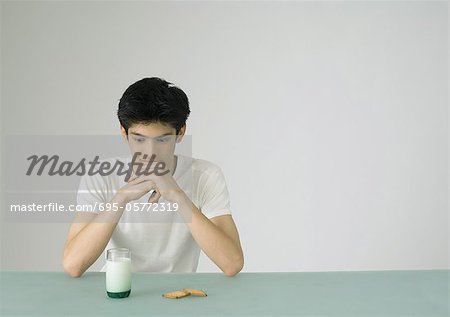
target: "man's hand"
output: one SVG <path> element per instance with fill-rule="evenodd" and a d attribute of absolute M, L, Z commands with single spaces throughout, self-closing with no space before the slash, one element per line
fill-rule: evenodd
<path fill-rule="evenodd" d="M 154 191 L 149 198 L 148 203 L 157 203 L 161 197 L 170 202 L 178 202 L 180 195 L 184 194 L 183 190 L 178 186 L 171 172 L 158 176 L 153 173 L 147 175 L 143 174 L 139 176 L 135 175 L 131 177 L 126 185 L 119 189 L 116 195 L 120 196 L 126 203 L 139 199 L 152 190 Z M 154 164 L 149 168 L 150 172 L 155 170 L 155 164 Z"/>

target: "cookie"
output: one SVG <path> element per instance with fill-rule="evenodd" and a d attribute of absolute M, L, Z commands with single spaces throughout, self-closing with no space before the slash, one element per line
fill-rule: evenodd
<path fill-rule="evenodd" d="M 204 292 L 204 291 L 196 289 L 190 288 L 186 288 L 182 290 L 185 292 L 191 293 L 189 294 L 195 296 L 199 296 L 204 297 L 208 295 Z"/>
<path fill-rule="evenodd" d="M 164 297 L 174 299 L 185 297 L 190 295 L 190 293 L 183 290 L 184 291 L 175 291 L 166 293 L 162 295 Z"/>

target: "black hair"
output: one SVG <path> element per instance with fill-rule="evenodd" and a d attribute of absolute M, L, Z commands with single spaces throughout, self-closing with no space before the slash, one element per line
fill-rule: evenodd
<path fill-rule="evenodd" d="M 129 128 L 134 124 L 146 124 L 158 122 L 169 125 L 176 129 L 176 135 L 185 124 L 190 113 L 188 96 L 182 90 L 171 83 L 157 77 L 150 78 L 144 78 L 134 83 L 127 88 L 120 100 L 117 113 L 120 123 L 127 133 Z"/>

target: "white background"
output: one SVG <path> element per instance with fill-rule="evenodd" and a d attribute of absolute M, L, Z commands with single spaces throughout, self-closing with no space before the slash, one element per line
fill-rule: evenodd
<path fill-rule="evenodd" d="M 168 2 L 81 2 L 1 2 L 1 97 L 3 134 L 117 134 L 119 126 L 116 116 L 118 100 L 129 85 L 144 77 L 161 77 L 181 87 L 189 95 L 192 112 L 187 133 L 193 135 L 193 155 L 219 164 L 227 179 L 233 211 L 245 253 L 245 271 L 309 271 L 431 269 L 449 268 L 448 217 L 448 2 Z M 8 270 L 62 270 L 60 259 L 69 224 L 23 224 L 3 223 L 1 227 L 1 266 Z M 198 271 L 218 271 L 214 264 L 203 255 Z"/>

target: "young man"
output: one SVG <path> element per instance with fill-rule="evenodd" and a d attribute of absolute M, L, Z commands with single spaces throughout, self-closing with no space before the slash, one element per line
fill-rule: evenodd
<path fill-rule="evenodd" d="M 123 247 L 130 249 L 132 256 L 132 271 L 175 272 L 196 272 L 201 249 L 227 276 L 234 276 L 242 269 L 244 260 L 238 233 L 231 214 L 228 192 L 224 177 L 219 167 L 211 162 L 182 155 L 174 155 L 175 146 L 184 136 L 186 129 L 186 121 L 190 113 L 188 98 L 183 91 L 162 79 L 153 77 L 140 80 L 128 87 L 119 102 L 118 116 L 121 126 L 121 133 L 129 145 L 132 154 L 141 163 L 154 165 L 164 163 L 166 173 L 137 173 L 133 165 L 133 175 L 128 179 L 115 173 L 105 176 L 82 177 L 76 203 L 94 205 L 110 203 L 106 209 L 77 215 L 70 228 L 64 249 L 62 262 L 65 271 L 72 277 L 80 277 L 98 258 L 106 248 Z M 120 222 L 127 205 L 138 203 L 162 203 L 176 205 L 185 221 L 173 222 Z"/>

